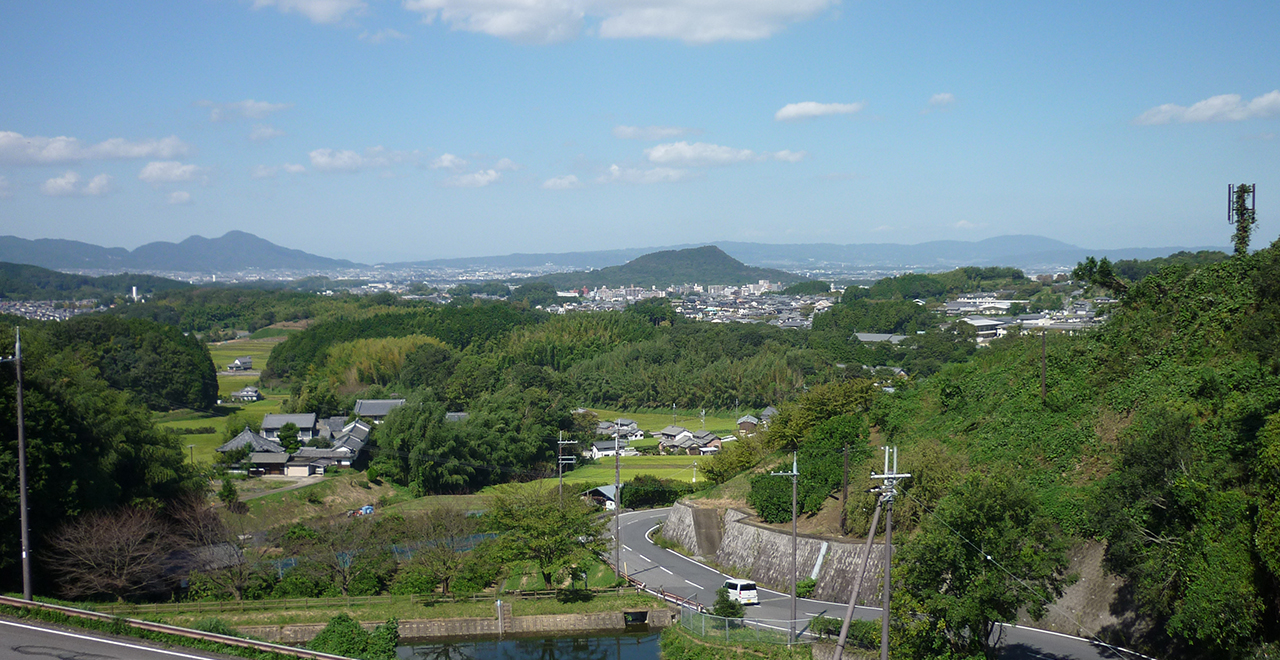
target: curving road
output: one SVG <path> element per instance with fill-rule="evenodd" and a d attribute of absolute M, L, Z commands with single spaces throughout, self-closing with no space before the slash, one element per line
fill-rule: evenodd
<path fill-rule="evenodd" d="M 670 508 L 621 513 L 622 541 L 621 559 L 627 574 L 653 588 L 658 588 L 709 606 L 714 602 L 716 591 L 728 576 L 675 552 L 658 547 L 648 539 L 647 533 L 666 518 Z M 1110 648 L 1089 640 L 1054 632 L 1009 625 L 1004 627 L 1004 639 L 1001 657 L 1012 660 L 1035 659 L 1066 660 L 1133 660 L 1146 657 L 1134 652 Z M 747 616 L 753 619 L 778 620 L 784 630 L 791 615 L 790 595 L 760 588 L 760 605 L 748 607 Z M 797 605 L 797 617 L 811 617 L 820 615 L 842 618 L 847 604 L 800 598 Z M 880 619 L 880 608 L 857 607 L 854 615 L 861 619 Z"/>

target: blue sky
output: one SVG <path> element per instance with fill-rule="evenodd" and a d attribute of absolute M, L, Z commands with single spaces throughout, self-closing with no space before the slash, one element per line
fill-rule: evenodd
<path fill-rule="evenodd" d="M 0 10 L 0 231 L 28 238 L 68 238 L 121 248 L 243 229 L 288 247 L 365 262 L 741 240 L 776 243 L 922 242 L 1030 232 L 1089 247 L 1228 245 L 1226 186 L 1244 181 L 1260 185 L 1256 247 L 1277 238 L 1280 191 L 1280 4 L 1273 2 L 892 2 L 805 0 L 198 0 L 113 3 L 9 0 Z"/>

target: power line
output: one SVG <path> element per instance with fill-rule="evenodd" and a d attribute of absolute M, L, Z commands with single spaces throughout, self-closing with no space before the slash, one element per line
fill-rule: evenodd
<path fill-rule="evenodd" d="M 1088 632 L 1088 638 L 1119 654 L 1127 654 L 1143 658 L 1147 656 L 1112 645 L 1099 638 L 1096 633 L 1089 631 L 1076 619 L 1070 613 L 1058 607 L 1038 590 L 1026 582 L 973 542 L 953 528 L 944 520 L 936 515 L 934 510 L 908 492 L 904 491 L 904 495 L 912 500 L 927 512 L 931 514 L 931 519 L 936 521 L 993 565 L 1034 595 L 1047 608 L 1064 615 L 1077 624 L 1079 629 Z"/>

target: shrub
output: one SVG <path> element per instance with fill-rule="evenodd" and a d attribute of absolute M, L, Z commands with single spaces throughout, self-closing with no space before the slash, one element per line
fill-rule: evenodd
<path fill-rule="evenodd" d="M 799 598 L 808 598 L 812 596 L 817 582 L 812 578 L 806 578 L 796 583 L 796 593 Z"/>
<path fill-rule="evenodd" d="M 389 590 L 390 594 L 401 595 L 424 594 L 432 593 L 437 589 L 439 582 L 438 577 L 431 571 L 421 564 L 411 563 L 403 567 L 396 575 L 392 581 Z"/>
<path fill-rule="evenodd" d="M 745 607 L 739 602 L 731 600 L 728 595 L 728 591 L 725 587 L 721 587 L 716 591 L 717 597 L 712 608 L 712 615 L 727 618 L 742 618 L 745 614 Z"/>

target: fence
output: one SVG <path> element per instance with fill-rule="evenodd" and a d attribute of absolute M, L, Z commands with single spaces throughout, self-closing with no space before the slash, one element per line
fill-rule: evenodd
<path fill-rule="evenodd" d="M 716 616 L 682 606 L 680 610 L 680 625 L 693 634 L 703 638 L 719 640 L 728 643 L 750 643 L 784 645 L 792 643 L 811 643 L 818 637 L 809 629 L 810 621 L 806 619 L 796 620 L 783 620 L 736 618 L 728 618 Z M 794 642 L 792 638 L 792 630 L 795 634 Z"/>
<path fill-rule="evenodd" d="M 119 603 L 90 605 L 95 611 L 112 614 L 126 613 L 131 614 L 192 613 L 211 613 L 257 611 L 277 609 L 294 609 L 350 607 L 363 605 L 416 604 L 430 604 L 442 602 L 473 602 L 501 600 L 535 600 L 557 598 L 558 592 L 553 590 L 543 591 L 517 591 L 501 593 L 479 593 L 463 597 L 443 597 L 436 595 L 395 595 L 253 600 L 231 601 L 197 601 L 156 604 L 139 604 Z M 619 587 L 615 588 L 596 588 L 589 590 L 596 595 L 634 593 L 634 587 Z"/>

